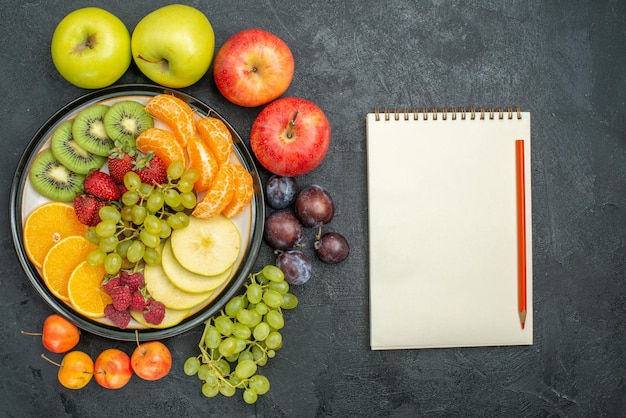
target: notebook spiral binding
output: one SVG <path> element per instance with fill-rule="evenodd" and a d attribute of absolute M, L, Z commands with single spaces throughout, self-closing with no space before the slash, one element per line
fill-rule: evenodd
<path fill-rule="evenodd" d="M 376 121 L 380 121 L 382 117 L 386 122 L 392 119 L 400 120 L 401 116 L 404 120 L 408 120 L 412 117 L 415 120 L 419 120 L 419 115 L 422 115 L 422 120 L 428 120 L 430 116 L 433 120 L 437 120 L 439 115 L 443 120 L 447 120 L 449 113 L 452 120 L 456 120 L 459 114 L 461 120 L 465 120 L 468 116 L 472 121 L 478 117 L 481 121 L 487 118 L 491 120 L 497 118 L 501 120 L 505 118 L 513 119 L 515 114 L 518 119 L 522 119 L 521 111 L 519 106 L 502 108 L 503 107 L 486 107 L 476 107 L 472 106 L 467 108 L 463 107 L 458 108 L 452 107 L 448 109 L 444 107 L 439 109 L 433 107 L 430 109 L 425 108 L 419 109 L 415 108 L 411 110 L 407 108 L 400 110 L 396 108 L 392 110 L 386 108 L 381 112 L 377 107 L 374 112 Z"/>

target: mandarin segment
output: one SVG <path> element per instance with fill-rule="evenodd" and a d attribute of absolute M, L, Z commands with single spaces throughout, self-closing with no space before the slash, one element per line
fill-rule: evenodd
<path fill-rule="evenodd" d="M 105 316 L 104 311 L 105 306 L 113 301 L 111 298 L 101 286 L 102 281 L 106 273 L 102 265 L 95 267 L 91 266 L 84 260 L 73 270 L 69 278 L 68 285 L 68 293 L 70 301 L 75 310 L 81 314 L 91 318 L 101 318 Z"/>
<path fill-rule="evenodd" d="M 66 203 L 53 201 L 41 205 L 33 210 L 28 216 L 24 224 L 23 233 L 24 248 L 30 260 L 36 267 L 41 268 L 45 258 L 50 248 L 67 236 L 84 236 L 88 226 L 81 223 L 77 217 L 72 206 Z"/>
<path fill-rule="evenodd" d="M 215 157 L 210 149 L 205 142 L 195 136 L 194 138 L 190 139 L 187 145 L 187 155 L 188 153 L 190 167 L 198 171 L 199 176 L 194 185 L 196 192 L 202 192 L 208 190 L 219 169 L 219 166 Z"/>
<path fill-rule="evenodd" d="M 231 132 L 223 121 L 217 118 L 211 117 L 205 117 L 196 121 L 196 128 L 200 136 L 210 148 L 220 166 L 228 162 L 233 148 L 233 142 Z"/>
<path fill-rule="evenodd" d="M 233 174 L 233 188 L 234 192 L 230 201 L 221 213 L 228 218 L 233 218 L 241 212 L 251 200 L 254 193 L 253 180 L 251 175 L 243 166 L 235 164 L 229 164 L 228 167 Z"/>
<path fill-rule="evenodd" d="M 186 164 L 186 156 L 184 147 L 173 133 L 164 129 L 154 127 L 145 131 L 137 137 L 136 142 L 137 148 L 144 153 L 152 152 L 161 158 L 168 167 L 173 161 L 180 161 Z"/>
<path fill-rule="evenodd" d="M 55 296 L 64 301 L 69 301 L 68 286 L 69 278 L 73 271 L 80 263 L 84 261 L 89 253 L 98 246 L 90 242 L 83 236 L 69 236 L 64 238 L 53 246 L 48 252 L 43 263 L 42 276 L 48 288 Z"/>
<path fill-rule="evenodd" d="M 192 215 L 198 218 L 203 219 L 209 218 L 217 215 L 221 213 L 231 200 L 234 193 L 233 185 L 234 183 L 233 174 L 228 165 L 222 165 L 219 169 L 210 188 L 205 194 L 203 198 L 198 202 L 192 213 Z"/>
<path fill-rule="evenodd" d="M 146 111 L 156 118 L 165 123 L 172 131 L 183 147 L 187 144 L 188 140 L 195 136 L 194 113 L 191 107 L 183 100 L 175 96 L 168 94 L 161 94 L 151 98 L 145 106 Z"/>

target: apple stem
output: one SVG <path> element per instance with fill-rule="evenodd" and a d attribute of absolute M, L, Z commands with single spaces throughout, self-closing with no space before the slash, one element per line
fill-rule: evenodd
<path fill-rule="evenodd" d="M 297 114 L 298 116 L 298 111 L 296 110 L 294 114 L 292 119 L 289 122 L 288 128 L 286 134 L 287 138 L 291 139 L 293 137 L 295 129 Z"/>
<path fill-rule="evenodd" d="M 54 361 L 49 358 L 44 354 L 42 352 L 41 357 L 43 358 L 49 362 L 59 367 L 62 367 L 62 365 Z"/>
<path fill-rule="evenodd" d="M 42 336 L 43 334 L 44 333 L 38 332 L 33 332 L 23 331 L 22 329 L 21 333 L 25 335 L 34 336 Z"/>

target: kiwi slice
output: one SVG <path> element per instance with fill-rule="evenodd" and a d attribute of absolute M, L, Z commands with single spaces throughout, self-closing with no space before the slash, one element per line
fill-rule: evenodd
<path fill-rule="evenodd" d="M 136 138 L 144 131 L 154 126 L 154 121 L 151 115 L 145 110 L 145 106 L 138 102 L 130 100 L 124 100 L 116 103 L 110 106 L 104 117 L 104 126 L 110 138 L 117 144 L 123 144 L 129 146 L 134 146 Z"/>
<path fill-rule="evenodd" d="M 113 146 L 113 142 L 108 135 L 104 125 L 104 116 L 110 106 L 102 104 L 90 106 L 80 111 L 75 117 L 72 129 L 72 133 L 76 142 L 87 151 L 93 154 L 106 157 Z"/>
<path fill-rule="evenodd" d="M 50 147 L 35 157 L 29 170 L 30 181 L 33 187 L 42 195 L 52 200 L 69 202 L 73 200 L 75 196 L 83 190 L 83 183 L 85 176 L 72 171 L 62 164 L 54 156 Z"/>
<path fill-rule="evenodd" d="M 50 148 L 55 158 L 70 170 L 80 174 L 86 174 L 91 170 L 100 168 L 106 161 L 106 157 L 93 154 L 82 147 L 75 139 L 73 127 L 75 123 L 70 119 L 58 126 L 52 135 L 50 142 Z"/>

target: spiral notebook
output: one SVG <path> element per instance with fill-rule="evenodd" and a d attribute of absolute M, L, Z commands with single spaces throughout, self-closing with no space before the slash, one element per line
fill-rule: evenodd
<path fill-rule="evenodd" d="M 372 350 L 521 345 L 533 345 L 532 273 L 531 146 L 530 113 L 511 109 L 472 109 L 379 111 L 366 115 L 368 174 L 370 315 L 370 341 Z"/>

